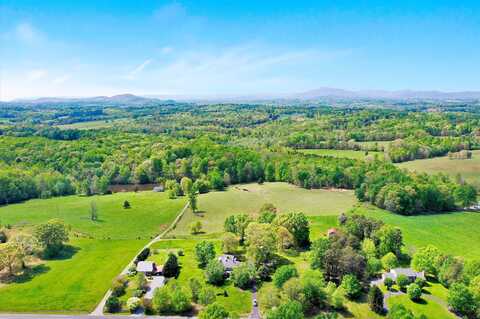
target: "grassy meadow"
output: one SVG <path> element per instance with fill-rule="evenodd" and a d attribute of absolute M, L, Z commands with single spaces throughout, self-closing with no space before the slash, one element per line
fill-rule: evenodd
<path fill-rule="evenodd" d="M 71 124 L 57 125 L 58 128 L 63 129 L 76 129 L 80 130 L 99 129 L 110 128 L 117 125 L 126 123 L 129 121 L 126 119 L 118 119 L 114 120 L 108 120 L 89 121 L 73 123 Z"/>
<path fill-rule="evenodd" d="M 472 158 L 463 160 L 459 159 L 449 159 L 448 156 L 428 159 L 416 160 L 397 164 L 399 167 L 414 171 L 430 173 L 428 174 L 443 173 L 455 177 L 459 174 L 467 181 L 478 188 L 480 188 L 480 149 L 472 152 Z"/>
<path fill-rule="evenodd" d="M 257 214 L 262 205 L 266 203 L 272 203 L 282 212 L 298 211 L 303 212 L 308 216 L 331 215 L 337 215 L 350 209 L 357 203 L 356 199 L 352 191 L 346 190 L 327 190 L 323 189 L 309 190 L 303 189 L 287 183 L 266 183 L 261 185 L 257 184 L 247 184 L 231 186 L 226 191 L 220 192 L 213 192 L 201 195 L 198 200 L 199 212 L 194 215 L 189 209 L 171 234 L 173 235 L 185 235 L 189 234 L 189 225 L 194 221 L 199 220 L 202 222 L 203 230 L 208 233 L 223 231 L 223 226 L 225 218 L 233 214 L 244 213 L 253 215 Z"/>
<path fill-rule="evenodd" d="M 397 226 L 401 228 L 407 248 L 410 250 L 430 244 L 434 245 L 444 252 L 458 256 L 462 256 L 466 258 L 480 258 L 480 247 L 478 244 L 480 241 L 480 214 L 473 212 L 456 212 L 441 214 L 430 215 L 406 216 L 397 215 L 371 206 L 362 206 L 355 209 L 355 212 L 363 214 L 383 220 L 385 223 Z"/>
<path fill-rule="evenodd" d="M 0 219 L 3 225 L 8 224 L 27 232 L 35 225 L 53 218 L 63 219 L 71 228 L 71 239 L 69 244 L 71 255 L 62 259 L 50 260 L 36 266 L 32 266 L 32 275 L 19 277 L 15 283 L 0 286 L 0 312 L 69 312 L 82 313 L 92 311 L 111 285 L 112 281 L 147 242 L 151 238 L 167 227 L 185 204 L 185 199 L 169 200 L 166 195 L 152 192 L 140 192 L 138 193 L 119 193 L 112 195 L 87 197 L 73 196 L 39 200 L 33 200 L 18 204 L 0 207 Z M 89 217 L 90 205 L 93 200 L 97 205 L 99 217 L 98 221 L 91 221 Z M 123 203 L 127 199 L 131 205 L 131 209 L 123 209 Z"/>
<path fill-rule="evenodd" d="M 368 156 L 378 156 L 379 158 L 383 158 L 383 152 L 373 151 L 367 151 L 369 152 L 364 151 L 346 150 L 324 149 L 301 149 L 299 151 L 305 154 L 311 154 L 321 156 L 325 156 L 341 158 L 348 158 L 353 159 L 364 160 Z"/>

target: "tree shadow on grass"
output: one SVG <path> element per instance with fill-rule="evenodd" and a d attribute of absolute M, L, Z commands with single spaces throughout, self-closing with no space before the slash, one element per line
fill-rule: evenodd
<path fill-rule="evenodd" d="M 343 318 L 354 318 L 354 316 L 348 309 L 344 308 L 340 310 L 336 310 L 339 312 L 337 313 L 340 313 Z"/>
<path fill-rule="evenodd" d="M 11 277 L 9 281 L 9 282 L 16 283 L 25 283 L 30 281 L 35 277 L 41 274 L 43 274 L 49 271 L 50 267 L 44 264 L 40 264 L 32 267 L 25 268 L 22 274 L 15 276 Z"/>
<path fill-rule="evenodd" d="M 47 260 L 62 260 L 71 259 L 80 249 L 81 248 L 69 245 L 65 245 L 63 248 L 57 255 L 53 256 L 46 256 L 42 259 Z"/>
<path fill-rule="evenodd" d="M 427 303 L 427 301 L 425 299 L 421 298 L 414 300 L 411 301 L 417 304 L 424 305 L 428 304 Z"/>

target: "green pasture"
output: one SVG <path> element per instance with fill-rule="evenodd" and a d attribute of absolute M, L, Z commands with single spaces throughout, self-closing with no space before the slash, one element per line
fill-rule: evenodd
<path fill-rule="evenodd" d="M 88 197 L 74 196 L 33 200 L 18 204 L 0 207 L 0 219 L 3 225 L 8 224 L 27 231 L 35 225 L 53 218 L 63 219 L 71 228 L 71 240 L 68 244 L 70 255 L 60 260 L 49 260 L 32 268 L 30 274 L 17 279 L 14 283 L 4 285 L 0 287 L 0 312 L 66 312 L 83 313 L 92 311 L 108 289 L 112 281 L 147 242 L 151 238 L 167 227 L 185 204 L 185 199 L 170 200 L 163 194 L 151 192 L 140 192 L 138 193 L 119 193 L 112 195 Z M 89 213 L 92 201 L 96 203 L 99 216 L 98 221 L 91 221 Z M 131 205 L 131 209 L 123 209 L 123 203 L 127 199 Z"/>
<path fill-rule="evenodd" d="M 324 149 L 302 149 L 297 151 L 299 151 L 305 154 L 311 154 L 321 156 L 326 156 L 340 158 L 348 158 L 353 159 L 364 160 L 368 156 L 378 156 L 379 158 L 383 158 L 383 152 L 373 151 L 364 151 L 346 150 Z"/>
<path fill-rule="evenodd" d="M 455 177 L 459 174 L 463 178 L 468 182 L 474 185 L 478 188 L 480 188 L 480 150 L 472 151 L 472 158 L 463 160 L 459 159 L 449 159 L 448 156 L 410 161 L 397 164 L 400 168 L 404 168 L 412 171 L 425 172 L 430 174 L 443 173 Z"/>
<path fill-rule="evenodd" d="M 199 196 L 198 200 L 199 212 L 195 214 L 188 210 L 172 233 L 172 235 L 185 235 L 189 234 L 189 225 L 194 221 L 198 220 L 202 222 L 203 230 L 208 233 L 222 231 L 225 218 L 234 214 L 245 213 L 255 216 L 263 204 L 268 203 L 274 204 L 280 212 L 289 212 L 293 211 L 302 212 L 309 216 L 337 215 L 347 211 L 355 205 L 357 201 L 352 191 L 346 190 L 331 190 L 323 189 L 309 190 L 297 187 L 293 185 L 285 183 L 266 183 L 261 185 L 257 184 L 249 184 L 235 185 L 222 192 L 213 192 L 205 194 Z"/>

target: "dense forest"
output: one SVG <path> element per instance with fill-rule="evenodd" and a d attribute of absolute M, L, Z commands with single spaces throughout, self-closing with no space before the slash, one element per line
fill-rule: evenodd
<path fill-rule="evenodd" d="M 168 101 L 154 105 L 135 105 L 131 106 L 96 104 L 67 105 L 52 103 L 34 105 L 0 104 L 0 204 L 12 203 L 32 198 L 79 194 L 108 194 L 110 184 L 163 184 L 174 195 L 181 195 L 178 183 L 182 177 L 190 177 L 195 183 L 198 191 L 221 190 L 230 184 L 252 182 L 279 181 L 291 183 L 306 188 L 332 187 L 354 189 L 358 199 L 400 214 L 447 211 L 468 206 L 476 201 L 476 190 L 461 180 L 452 180 L 445 176 L 431 176 L 402 171 L 391 163 L 446 155 L 480 148 L 480 114 L 465 111 L 465 105 L 403 107 L 387 107 L 337 106 L 323 103 L 300 105 L 258 105 L 242 104 L 198 105 Z M 306 155 L 295 150 L 307 148 L 343 149 L 384 152 L 384 156 L 369 156 L 364 160 L 359 160 Z"/>

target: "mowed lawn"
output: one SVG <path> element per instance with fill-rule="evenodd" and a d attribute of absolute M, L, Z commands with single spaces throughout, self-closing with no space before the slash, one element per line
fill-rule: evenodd
<path fill-rule="evenodd" d="M 449 159 L 448 156 L 405 162 L 398 164 L 399 167 L 414 171 L 430 173 L 428 174 L 443 173 L 455 177 L 459 174 L 467 181 L 478 188 L 480 188 L 480 150 L 472 151 L 472 158 L 464 160 L 454 159 Z"/>
<path fill-rule="evenodd" d="M 172 233 L 174 235 L 184 235 L 189 234 L 189 225 L 194 221 L 198 220 L 202 222 L 203 230 L 208 233 L 222 231 L 225 218 L 231 215 L 242 213 L 250 214 L 255 216 L 263 204 L 268 203 L 272 203 L 278 208 L 280 212 L 292 212 L 290 211 L 303 212 L 308 216 L 331 215 L 337 215 L 350 209 L 357 203 L 357 201 L 352 191 L 346 190 L 329 190 L 323 189 L 309 190 L 297 187 L 293 185 L 285 183 L 266 183 L 261 185 L 257 184 L 249 184 L 235 185 L 222 192 L 213 192 L 201 195 L 198 199 L 199 213 L 193 214 L 189 209 L 185 214 L 175 229 Z"/>
<path fill-rule="evenodd" d="M 163 194 L 151 192 L 140 192 L 138 193 L 119 193 L 112 195 L 89 197 L 72 196 L 41 200 L 32 200 L 24 203 L 0 207 L 0 219 L 3 224 L 10 224 L 28 230 L 35 225 L 53 218 L 63 219 L 71 228 L 71 240 L 68 244 L 75 250 L 71 257 L 59 260 L 50 260 L 35 268 L 38 273 L 31 277 L 22 279 L 16 283 L 0 286 L 0 312 L 69 312 L 82 313 L 92 311 L 109 288 L 113 280 L 151 237 L 159 233 L 169 225 L 185 204 L 185 199 L 170 200 Z M 89 211 L 92 200 L 96 202 L 99 215 L 99 221 L 94 222 L 89 219 Z M 127 199 L 131 205 L 131 209 L 123 209 L 123 203 Z"/>
<path fill-rule="evenodd" d="M 324 149 L 302 149 L 297 151 L 299 151 L 305 154 L 311 154 L 321 156 L 326 156 L 340 158 L 347 158 L 354 159 L 363 160 L 369 155 L 373 156 L 377 155 L 382 160 L 385 153 L 376 151 L 367 151 L 369 152 L 364 151 L 346 150 Z"/>
<path fill-rule="evenodd" d="M 190 278 L 197 278 L 203 284 L 205 284 L 205 279 L 204 270 L 199 268 L 197 262 L 195 255 L 195 245 L 200 241 L 193 239 L 175 239 L 171 240 L 162 240 L 152 245 L 152 250 L 156 252 L 148 258 L 159 264 L 164 264 L 167 258 L 168 252 L 178 253 L 179 250 L 183 250 L 184 256 L 178 256 L 179 263 L 181 267 L 180 274 L 177 279 L 179 285 L 183 286 L 187 290 L 189 290 L 189 282 Z M 217 294 L 216 301 L 224 306 L 230 312 L 240 315 L 248 315 L 251 310 L 251 292 L 242 290 L 234 286 L 232 282 L 227 280 L 223 286 L 217 287 L 210 285 L 209 286 L 215 288 Z M 208 240 L 215 243 L 217 256 L 221 254 L 221 244 L 220 240 Z M 227 291 L 227 296 L 223 295 L 224 291 Z"/>

